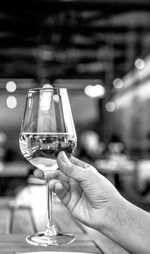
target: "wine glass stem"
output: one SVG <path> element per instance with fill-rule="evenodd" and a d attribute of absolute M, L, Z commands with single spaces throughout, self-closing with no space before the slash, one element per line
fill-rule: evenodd
<path fill-rule="evenodd" d="M 49 184 L 48 180 L 46 184 L 47 186 L 47 202 L 48 218 L 48 222 L 46 232 L 46 236 L 56 236 L 57 234 L 54 226 L 53 219 L 53 213 L 52 209 L 53 199 L 53 193 L 49 188 Z"/>

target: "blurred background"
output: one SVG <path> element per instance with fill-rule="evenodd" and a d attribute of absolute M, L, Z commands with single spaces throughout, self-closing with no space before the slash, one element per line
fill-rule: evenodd
<path fill-rule="evenodd" d="M 0 196 L 15 195 L 19 189 L 28 184 L 33 169 L 23 157 L 19 148 L 18 141 L 21 122 L 24 109 L 25 97 L 28 89 L 49 84 L 55 87 L 67 87 L 78 138 L 78 145 L 76 151 L 76 156 L 94 165 L 98 171 L 106 176 L 127 199 L 147 210 L 150 210 L 150 1 L 146 0 L 38 0 L 11 0 L 0 1 Z"/>

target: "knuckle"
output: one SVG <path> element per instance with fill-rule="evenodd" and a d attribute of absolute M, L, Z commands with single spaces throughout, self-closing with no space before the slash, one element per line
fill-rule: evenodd
<path fill-rule="evenodd" d="M 73 173 L 75 169 L 75 165 L 72 163 L 70 163 L 70 165 L 69 169 L 70 173 Z"/>
<path fill-rule="evenodd" d="M 91 166 L 90 166 L 86 168 L 86 174 L 87 176 L 91 176 L 95 170 L 95 168 Z"/>

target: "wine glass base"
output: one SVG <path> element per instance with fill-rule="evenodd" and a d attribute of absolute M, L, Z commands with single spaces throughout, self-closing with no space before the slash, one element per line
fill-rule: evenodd
<path fill-rule="evenodd" d="M 47 236 L 46 237 L 45 232 L 39 232 L 37 233 L 36 233 L 32 235 L 30 235 L 26 237 L 26 241 L 30 244 L 38 246 L 45 246 L 58 245 L 70 243 L 75 240 L 75 239 L 74 235 L 70 234 L 60 234 L 60 233 L 55 236 Z"/>

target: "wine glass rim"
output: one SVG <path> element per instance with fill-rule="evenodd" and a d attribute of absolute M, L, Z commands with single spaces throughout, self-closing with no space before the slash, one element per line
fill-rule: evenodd
<path fill-rule="evenodd" d="M 65 90 L 69 90 L 67 88 L 63 87 L 59 88 L 61 87 L 36 87 L 38 88 L 33 88 L 29 89 L 29 92 L 33 92 L 32 91 L 34 92 L 45 91 L 54 91 Z"/>

